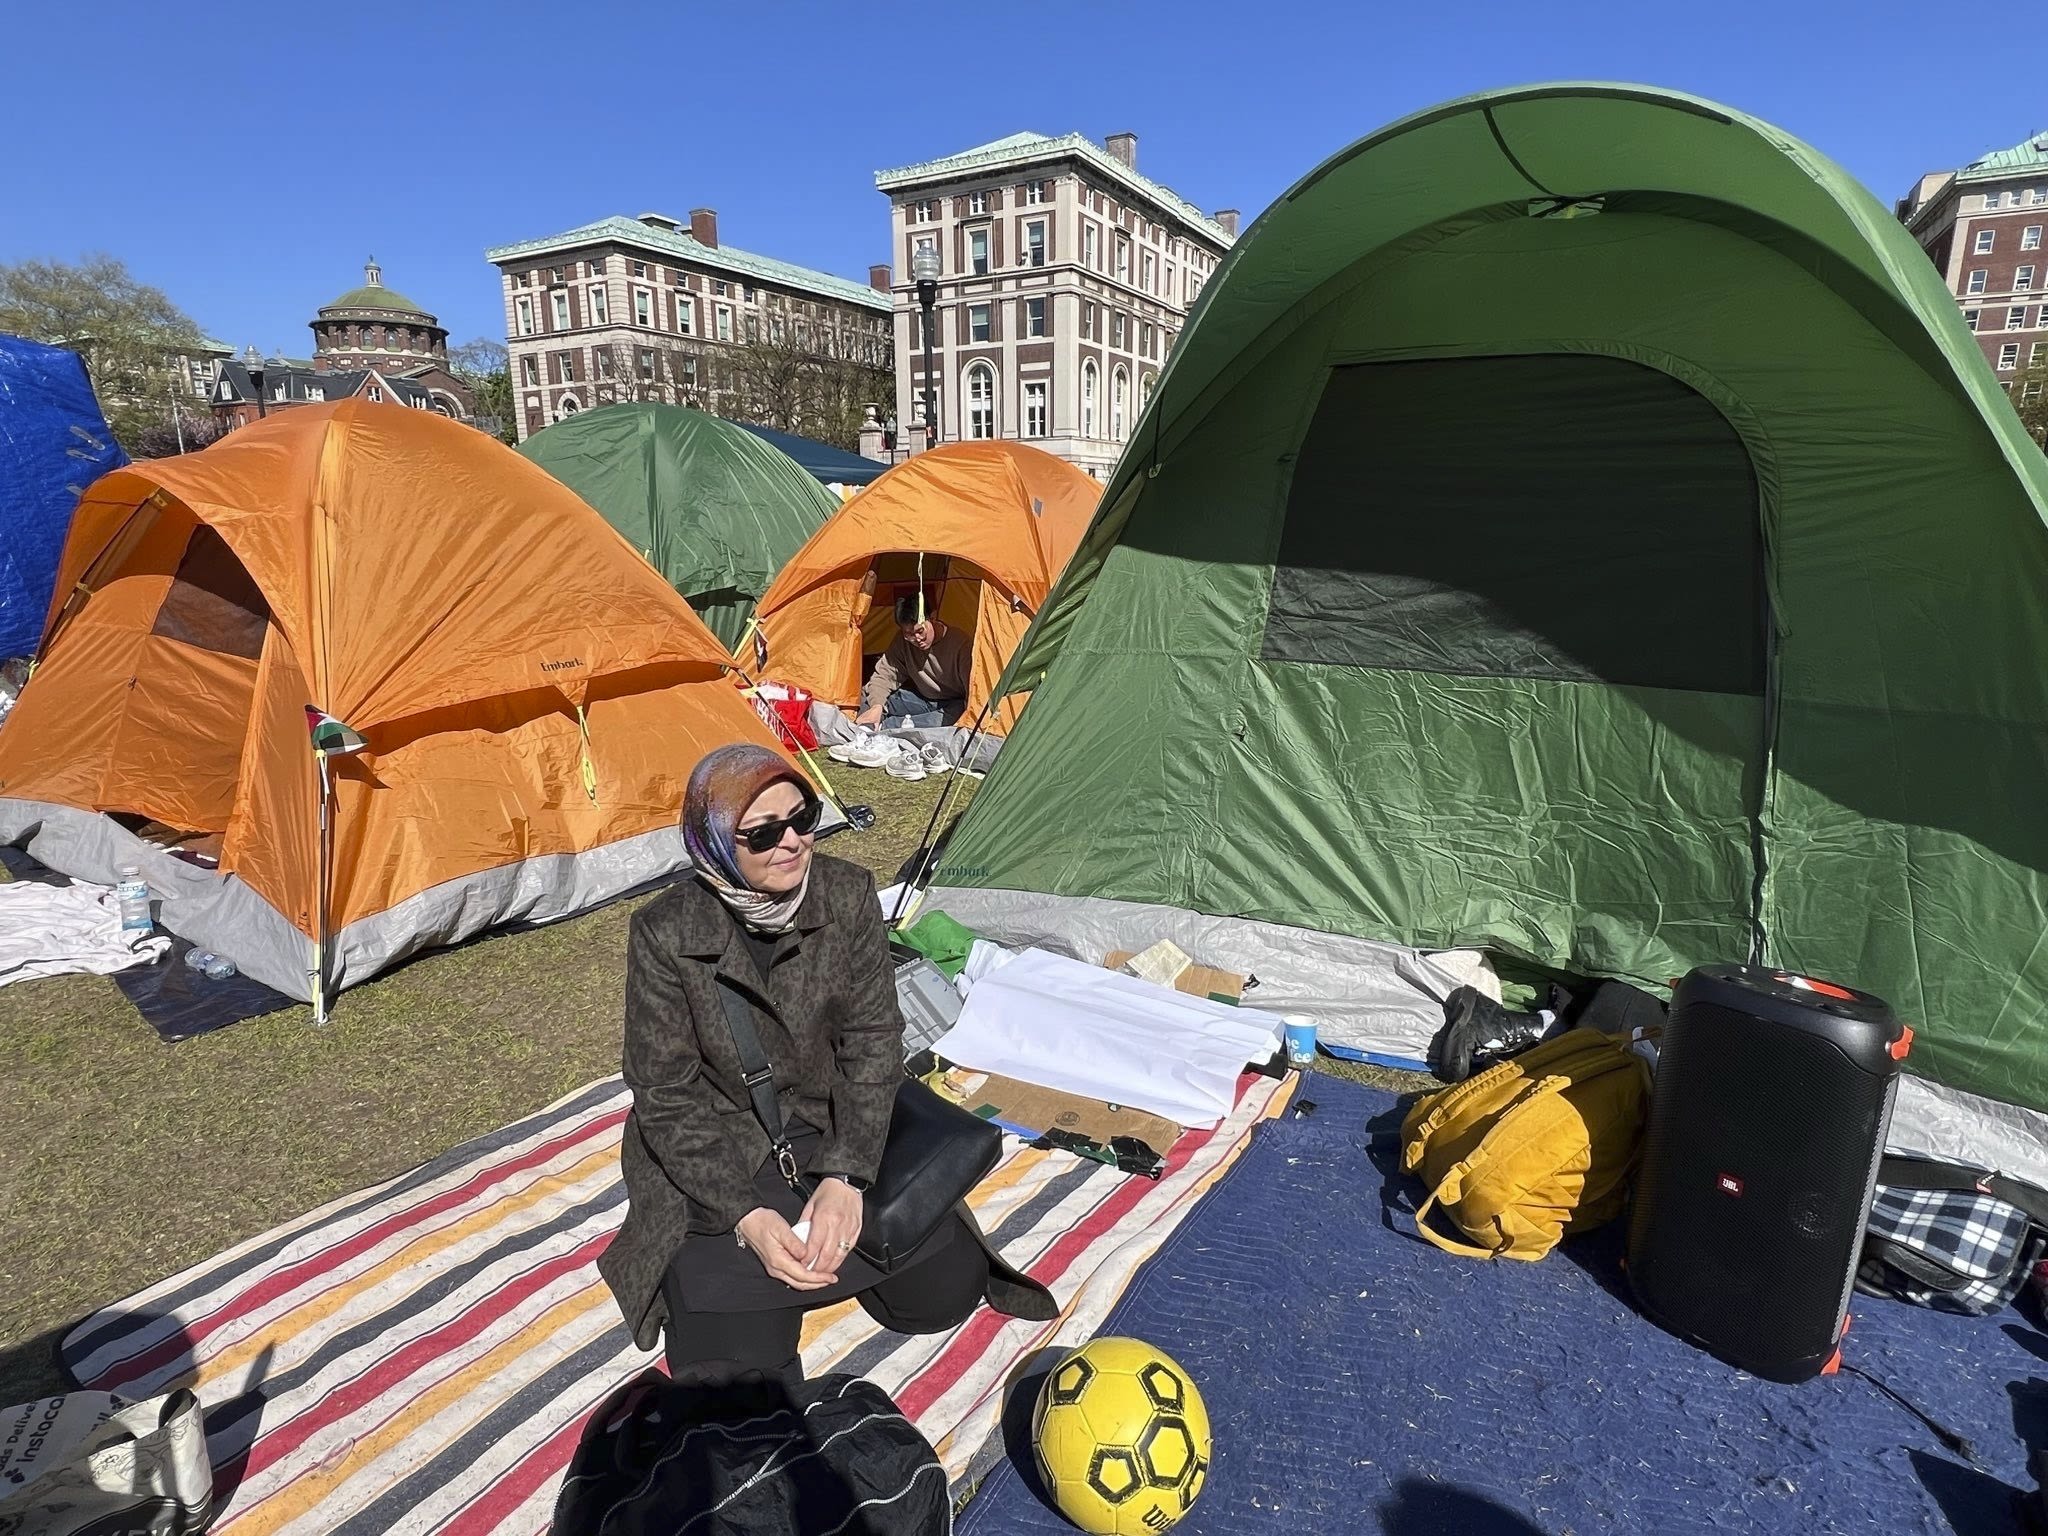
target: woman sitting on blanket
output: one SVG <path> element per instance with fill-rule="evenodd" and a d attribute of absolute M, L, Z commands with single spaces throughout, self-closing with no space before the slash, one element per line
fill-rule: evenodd
<path fill-rule="evenodd" d="M 902 1029 L 886 932 L 872 877 L 858 866 L 812 852 L 821 802 L 785 760 L 764 748 L 735 744 L 709 753 L 690 775 L 681 828 L 696 875 L 640 910 L 630 927 L 623 1072 L 634 1102 L 623 1131 L 622 1166 L 630 1204 L 621 1230 L 599 1263 L 641 1349 L 663 1334 L 671 1378 L 713 1385 L 754 1373 L 800 1381 L 799 1340 L 803 1312 L 853 1296 L 884 1327 L 908 1334 L 953 1329 L 984 1299 L 1007 1314 L 1046 1320 L 1057 1313 L 1049 1292 L 998 1259 L 964 1213 L 945 1223 L 907 1263 L 885 1277 L 854 1252 L 863 1216 L 862 1191 L 876 1172 L 903 1068 Z M 728 991 L 749 1004 L 800 1170 L 822 1178 L 807 1203 L 782 1178 L 751 1102 L 723 997 Z"/>

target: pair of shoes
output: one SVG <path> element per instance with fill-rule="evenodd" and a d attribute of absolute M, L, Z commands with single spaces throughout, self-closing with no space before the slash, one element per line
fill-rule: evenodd
<path fill-rule="evenodd" d="M 885 764 L 885 770 L 890 777 L 904 781 L 920 781 L 928 776 L 922 751 L 905 743 L 896 743 L 900 751 Z"/>
<path fill-rule="evenodd" d="M 905 749 L 904 744 L 894 738 L 879 734 L 874 734 L 852 746 L 844 760 L 852 765 L 867 767 L 883 767 L 890 763 Z"/>
<path fill-rule="evenodd" d="M 827 754 L 830 759 L 843 763 L 853 763 L 853 752 L 869 741 L 873 734 L 871 728 L 863 725 L 853 726 L 854 735 L 848 740 L 832 744 L 827 749 Z"/>

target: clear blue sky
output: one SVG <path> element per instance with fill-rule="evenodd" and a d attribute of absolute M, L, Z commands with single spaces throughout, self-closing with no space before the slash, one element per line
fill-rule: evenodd
<path fill-rule="evenodd" d="M 1569 0 L 1392 5 L 1363 0 L 932 6 L 744 0 L 550 6 L 426 0 L 230 5 L 88 2 L 11 8 L 0 116 L 0 262 L 110 251 L 224 341 L 304 355 L 315 308 L 356 282 L 373 252 L 390 282 L 438 314 L 455 341 L 503 332 L 488 246 L 552 233 L 610 213 L 717 207 L 725 242 L 857 278 L 887 254 L 887 209 L 871 174 L 1023 130 L 1139 133 L 1141 169 L 1206 207 L 1257 211 L 1329 152 L 1406 112 L 1482 88 L 1560 78 L 1635 80 L 1699 92 L 1779 123 L 1845 164 L 1889 203 L 1923 170 L 1954 166 L 2048 125 L 2048 105 L 2010 85 L 1995 36 L 1965 48 L 1951 6 L 1829 3 L 1591 3 Z M 1994 33 L 2022 13 L 1987 13 Z"/>

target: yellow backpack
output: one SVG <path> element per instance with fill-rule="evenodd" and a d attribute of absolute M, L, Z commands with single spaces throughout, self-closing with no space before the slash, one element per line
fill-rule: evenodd
<path fill-rule="evenodd" d="M 1623 1038 L 1580 1027 L 1415 1103 L 1403 1122 L 1401 1163 L 1432 1191 L 1416 1214 L 1420 1235 L 1446 1252 L 1485 1258 L 1541 1259 L 1568 1233 L 1594 1228 L 1620 1213 L 1638 1153 L 1647 1106 L 1648 1069 Z M 1473 1243 L 1461 1243 L 1432 1229 L 1428 1217 L 1437 1206 Z"/>

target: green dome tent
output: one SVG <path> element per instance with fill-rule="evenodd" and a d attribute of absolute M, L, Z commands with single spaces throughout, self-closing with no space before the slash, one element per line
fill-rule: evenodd
<path fill-rule="evenodd" d="M 1252 225 L 1212 279 L 1105 494 L 1096 522 L 1004 679 L 1033 700 L 941 860 L 934 902 L 984 930 L 1047 938 L 1137 902 L 1162 934 L 1172 913 L 1239 919 L 1233 952 L 1269 977 L 1336 960 L 1326 936 L 1486 949 L 1660 987 L 1695 963 L 1753 956 L 1877 990 L 1921 1031 L 1909 1067 L 1946 1085 L 2040 1109 L 2048 1093 L 2048 464 L 2022 430 L 1930 262 L 1886 209 L 1826 157 L 1765 123 L 1691 97 L 1618 85 L 1563 84 L 1470 97 L 1401 121 L 1327 160 Z"/>
<path fill-rule="evenodd" d="M 653 403 L 625 403 L 575 414 L 542 430 L 517 449 L 587 501 L 662 573 L 728 648 L 738 644 L 757 599 L 785 562 L 839 506 L 838 500 L 788 456 L 738 425 L 687 408 Z"/>

